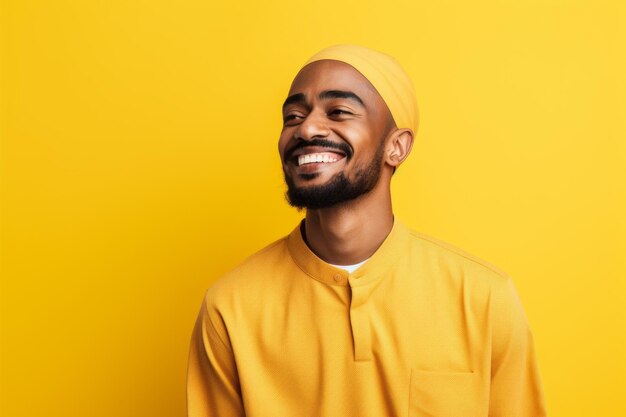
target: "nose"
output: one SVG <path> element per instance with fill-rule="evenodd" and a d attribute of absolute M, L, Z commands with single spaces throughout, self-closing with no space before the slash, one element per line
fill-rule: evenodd
<path fill-rule="evenodd" d="M 296 138 L 308 141 L 317 138 L 324 138 L 328 136 L 330 132 L 330 130 L 327 124 L 326 115 L 322 112 L 311 111 L 299 125 L 295 133 Z"/>

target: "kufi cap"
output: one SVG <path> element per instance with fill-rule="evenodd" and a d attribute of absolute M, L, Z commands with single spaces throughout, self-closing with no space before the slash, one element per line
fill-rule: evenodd
<path fill-rule="evenodd" d="M 364 76 L 375 88 L 386 104 L 398 128 L 408 128 L 412 130 L 414 136 L 416 135 L 419 123 L 419 116 L 415 91 L 411 79 L 398 62 L 392 57 L 386 54 L 366 47 L 354 45 L 336 45 L 324 49 L 313 55 L 303 66 L 319 60 L 335 60 L 349 64 Z"/>

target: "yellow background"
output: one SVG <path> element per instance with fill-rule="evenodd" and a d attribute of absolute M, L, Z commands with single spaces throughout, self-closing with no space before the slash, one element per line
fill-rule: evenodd
<path fill-rule="evenodd" d="M 414 78 L 422 121 L 412 156 L 394 177 L 395 214 L 412 228 L 452 243 L 500 267 L 514 277 L 535 336 L 550 416 L 625 416 L 626 359 L 626 230 L 625 217 L 626 114 L 625 1 L 391 1 L 241 2 L 144 0 L 70 1 L 7 0 L 2 3 L 1 196 L 2 200 L 1 375 L 1 417 L 44 416 L 180 416 L 184 414 L 186 361 L 190 334 L 205 289 L 222 274 L 252 252 L 289 232 L 303 214 L 287 207 L 276 147 L 281 124 L 279 107 L 300 64 L 324 45 L 347 42 L 367 45 L 393 54 Z"/>

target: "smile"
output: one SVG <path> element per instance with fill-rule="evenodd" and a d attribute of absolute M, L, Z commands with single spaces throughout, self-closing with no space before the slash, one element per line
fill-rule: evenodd
<path fill-rule="evenodd" d="M 343 158 L 343 157 L 334 153 L 326 152 L 324 153 L 314 153 L 302 155 L 298 156 L 297 160 L 298 166 L 302 166 L 302 165 L 314 163 L 333 163 Z"/>

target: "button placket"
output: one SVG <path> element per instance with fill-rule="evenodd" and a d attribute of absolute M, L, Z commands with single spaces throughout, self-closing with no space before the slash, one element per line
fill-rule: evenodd
<path fill-rule="evenodd" d="M 368 296 L 368 292 L 366 288 L 356 286 L 351 288 L 352 295 L 350 307 L 350 319 L 354 345 L 354 357 L 355 361 L 368 361 L 373 359 L 371 336 L 371 329 L 369 321 L 368 304 L 366 303 Z"/>

